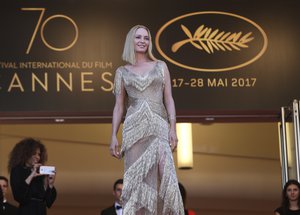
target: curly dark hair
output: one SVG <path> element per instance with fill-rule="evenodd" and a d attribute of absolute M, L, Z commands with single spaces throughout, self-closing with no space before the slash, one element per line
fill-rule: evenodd
<path fill-rule="evenodd" d="M 9 157 L 8 168 L 8 172 L 11 172 L 12 168 L 13 168 L 19 165 L 24 166 L 25 166 L 26 162 L 31 158 L 31 156 L 35 154 L 37 149 L 40 149 L 40 163 L 44 165 L 47 160 L 47 152 L 46 148 L 41 142 L 41 141 L 31 138 L 25 138 L 16 144 L 10 153 Z"/>
<path fill-rule="evenodd" d="M 300 184 L 297 180 L 291 179 L 289 180 L 288 180 L 284 186 L 283 190 L 282 191 L 282 205 L 281 205 L 285 210 L 289 208 L 290 206 L 289 200 L 287 194 L 287 190 L 290 185 L 296 185 L 300 191 Z M 298 207 L 300 207 L 300 198 L 298 198 Z"/>

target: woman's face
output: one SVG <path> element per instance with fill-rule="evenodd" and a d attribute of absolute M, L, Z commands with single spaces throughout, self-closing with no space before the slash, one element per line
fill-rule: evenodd
<path fill-rule="evenodd" d="M 36 149 L 35 153 L 29 158 L 27 162 L 27 166 L 31 166 L 30 167 L 34 166 L 34 164 L 36 164 L 40 162 L 40 153 L 41 155 L 40 149 Z"/>
<path fill-rule="evenodd" d="M 299 189 L 297 185 L 292 184 L 288 186 L 287 189 L 286 194 L 289 200 L 292 201 L 298 200 L 299 196 Z"/>
<path fill-rule="evenodd" d="M 150 38 L 147 30 L 143 28 L 138 28 L 135 33 L 134 40 L 134 42 L 135 52 L 140 53 L 146 53 L 149 46 L 150 40 Z"/>

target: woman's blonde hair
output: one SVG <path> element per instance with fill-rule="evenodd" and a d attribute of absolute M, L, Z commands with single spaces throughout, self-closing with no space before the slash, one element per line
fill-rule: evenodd
<path fill-rule="evenodd" d="M 152 47 L 153 47 L 152 43 L 152 39 L 151 34 L 148 28 L 142 25 L 137 25 L 133 27 L 132 27 L 128 33 L 126 37 L 125 43 L 122 56 L 122 59 L 127 62 L 133 65 L 136 63 L 135 53 L 134 44 L 135 32 L 136 34 L 137 29 L 142 28 L 143 28 L 146 30 L 147 30 L 149 37 L 149 44 L 146 55 L 152 60 L 156 60 L 152 53 Z"/>

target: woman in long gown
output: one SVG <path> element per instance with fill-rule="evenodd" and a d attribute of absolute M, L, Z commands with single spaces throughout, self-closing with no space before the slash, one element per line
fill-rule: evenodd
<path fill-rule="evenodd" d="M 177 144 L 175 107 L 172 95 L 171 88 L 170 74 L 166 65 L 163 61 L 156 60 L 152 54 L 152 45 L 150 32 L 145 26 L 137 25 L 132 28 L 127 35 L 123 53 L 123 59 L 129 63 L 116 69 L 114 86 L 115 104 L 113 112 L 112 129 L 112 139 L 110 147 L 110 151 L 111 155 L 117 158 L 124 156 L 124 182 L 122 194 L 123 208 L 123 214 L 128 215 L 184 215 L 184 211 L 172 155 L 172 151 L 176 148 Z M 120 151 L 117 135 L 125 108 L 126 105 L 126 115 L 123 127 L 122 137 L 122 146 Z"/>

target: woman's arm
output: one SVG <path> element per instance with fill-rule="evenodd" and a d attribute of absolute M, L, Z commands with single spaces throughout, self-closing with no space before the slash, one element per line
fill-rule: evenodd
<path fill-rule="evenodd" d="M 54 186 L 55 181 L 56 177 L 56 171 L 54 175 L 45 175 L 44 178 L 44 185 L 46 193 L 45 194 L 45 201 L 48 208 L 50 208 L 56 199 L 57 193 L 57 192 Z"/>
<path fill-rule="evenodd" d="M 47 207 L 50 208 L 56 199 L 57 193 L 56 188 L 55 190 L 54 184 L 56 176 L 57 175 L 48 175 L 45 177 L 46 190 L 45 199 Z"/>
<path fill-rule="evenodd" d="M 40 176 L 42 175 L 37 172 L 38 168 L 42 165 L 38 163 L 36 164 L 34 164 L 34 166 L 32 168 L 31 174 L 26 178 L 25 182 L 29 185 L 33 179 L 34 178 L 38 176 Z"/>
<path fill-rule="evenodd" d="M 15 167 L 11 170 L 10 177 L 10 182 L 12 191 L 14 198 L 17 202 L 21 204 L 26 204 L 30 199 L 31 195 L 30 182 L 28 185 L 27 181 L 31 174 L 28 177 L 22 167 Z"/>
<path fill-rule="evenodd" d="M 166 64 L 164 62 L 163 66 L 164 72 L 164 79 L 165 83 L 164 92 L 164 103 L 167 110 L 169 122 L 170 123 L 169 142 L 172 150 L 174 150 L 177 146 L 178 141 L 176 131 L 176 114 L 174 100 L 172 94 L 172 89 L 171 85 L 170 74 Z"/>
<path fill-rule="evenodd" d="M 117 135 L 122 119 L 124 111 L 124 106 L 126 93 L 124 88 L 123 81 L 119 80 L 115 80 L 115 85 L 118 84 L 118 86 L 115 86 L 115 90 L 116 88 L 118 89 L 114 92 L 115 94 L 115 105 L 113 110 L 112 129 L 112 136 L 111 140 L 110 151 L 111 155 L 117 158 L 121 158 L 121 156 L 119 148 L 119 144 L 117 139 Z M 117 79 L 121 79 L 120 71 L 117 71 L 116 78 Z"/>

